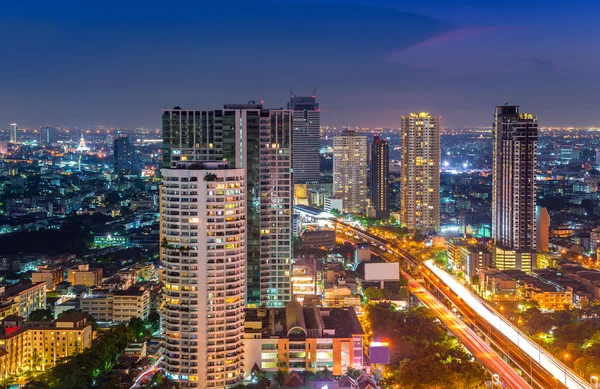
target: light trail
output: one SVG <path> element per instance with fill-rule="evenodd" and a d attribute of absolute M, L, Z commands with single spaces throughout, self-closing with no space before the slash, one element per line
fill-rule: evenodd
<path fill-rule="evenodd" d="M 421 285 L 405 272 L 401 272 L 409 281 L 409 289 L 419 300 L 435 313 L 440 320 L 467 348 L 484 367 L 493 373 L 498 374 L 503 388 L 512 389 L 531 389 L 531 386 L 526 383 L 522 377 L 517 374 L 513 368 L 509 365 L 482 339 L 453 313 Z"/>
<path fill-rule="evenodd" d="M 432 260 L 424 261 L 425 266 L 430 270 L 441 280 L 452 289 L 454 293 L 474 310 L 481 317 L 504 335 L 508 339 L 553 376 L 558 381 L 570 389 L 593 389 L 592 385 L 584 380 L 527 336 L 523 334 L 506 319 L 492 310 L 476 296 L 461 284 L 451 275 L 433 264 Z"/>

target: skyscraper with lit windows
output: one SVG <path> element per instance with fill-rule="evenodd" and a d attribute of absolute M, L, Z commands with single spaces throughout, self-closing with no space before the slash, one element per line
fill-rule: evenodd
<path fill-rule="evenodd" d="M 528 272 L 536 268 L 536 199 L 535 176 L 537 164 L 537 146 L 538 128 L 537 117 L 527 113 L 520 113 L 519 106 L 506 106 L 496 106 L 493 130 L 493 175 L 492 198 L 492 236 L 494 244 L 494 265 L 499 269 L 520 269 Z"/>
<path fill-rule="evenodd" d="M 293 111 L 285 109 L 266 109 L 260 104 L 252 102 L 246 104 L 227 104 L 223 109 L 206 111 L 184 110 L 178 107 L 163 111 L 163 169 L 167 169 L 182 161 L 188 162 L 209 161 L 228 161 L 232 168 L 244 169 L 246 183 L 246 304 L 251 307 L 263 305 L 271 307 L 283 307 L 291 298 L 291 271 L 293 219 L 292 145 Z"/>
<path fill-rule="evenodd" d="M 342 200 L 343 211 L 351 213 L 364 213 L 367 205 L 367 151 L 368 145 L 366 136 L 358 135 L 353 131 L 345 129 L 341 135 L 334 137 L 333 146 L 333 198 Z"/>
<path fill-rule="evenodd" d="M 288 108 L 293 110 L 293 176 L 295 184 L 305 184 L 318 183 L 320 176 L 320 109 L 313 91 L 313 96 L 297 96 L 292 93 Z"/>
<path fill-rule="evenodd" d="M 218 161 L 188 161 L 180 160 L 162 170 L 163 184 L 161 188 L 161 258 L 164 270 L 163 274 L 165 297 L 162 313 L 165 338 L 164 367 L 168 377 L 178 382 L 182 388 L 222 388 L 234 386 L 243 380 L 243 350 L 245 291 L 246 228 L 245 179 L 243 168 L 230 168 L 229 162 Z"/>
<path fill-rule="evenodd" d="M 400 207 L 401 221 L 410 231 L 425 230 L 438 230 L 440 221 L 440 125 L 441 117 L 435 117 L 426 112 L 412 113 L 401 118 L 401 178 Z"/>
<path fill-rule="evenodd" d="M 370 192 L 371 204 L 375 210 L 377 219 L 385 219 L 389 218 L 389 185 L 388 181 L 389 169 L 389 144 L 386 140 L 379 136 L 375 136 L 371 148 L 371 166 Z"/>

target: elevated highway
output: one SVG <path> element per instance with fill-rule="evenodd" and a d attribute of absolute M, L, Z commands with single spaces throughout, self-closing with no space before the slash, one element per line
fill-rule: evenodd
<path fill-rule="evenodd" d="M 386 240 L 361 229 L 343 222 L 335 221 L 337 233 L 349 234 L 358 240 L 367 242 L 375 246 L 383 252 L 397 259 L 405 262 L 410 268 L 410 272 L 425 280 L 427 287 L 452 304 L 464 315 L 466 321 L 476 329 L 497 349 L 509 360 L 515 364 L 529 379 L 532 387 L 543 389 L 595 389 L 592 385 L 583 379 L 561 362 L 514 327 L 510 322 L 477 296 L 459 283 L 454 277 L 435 266 L 430 262 L 423 262 L 413 256 L 409 253 Z"/>

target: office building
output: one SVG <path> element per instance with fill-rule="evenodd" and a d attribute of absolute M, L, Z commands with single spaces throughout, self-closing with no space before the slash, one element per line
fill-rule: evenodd
<path fill-rule="evenodd" d="M 292 94 L 287 108 L 293 111 L 293 179 L 295 184 L 319 183 L 320 174 L 320 110 L 319 105 L 316 101 L 315 93 L 311 96 L 305 97 Z"/>
<path fill-rule="evenodd" d="M 494 243 L 494 265 L 499 269 L 519 269 L 527 272 L 536 268 L 536 239 L 537 235 L 535 174 L 536 170 L 538 125 L 537 118 L 531 114 L 519 112 L 519 106 L 497 106 L 495 113 L 495 119 L 493 127 L 493 172 L 492 195 L 492 236 Z"/>
<path fill-rule="evenodd" d="M 101 282 L 103 277 L 101 268 L 91 269 L 89 264 L 81 264 L 74 267 L 68 269 L 67 276 L 67 280 L 73 285 L 98 286 Z"/>
<path fill-rule="evenodd" d="M 377 219 L 389 219 L 389 202 L 388 198 L 389 192 L 388 178 L 389 172 L 389 145 L 387 141 L 379 136 L 375 136 L 371 148 L 371 160 L 370 171 L 371 175 L 370 186 L 370 192 L 371 204 L 374 208 Z"/>
<path fill-rule="evenodd" d="M 321 371 L 325 368 L 335 376 L 343 375 L 350 367 L 361 370 L 364 366 L 363 343 L 365 334 L 353 308 L 303 308 L 298 301 L 290 301 L 285 308 L 273 309 L 256 309 L 248 311 L 245 321 L 246 332 L 245 337 L 245 373 L 249 376 L 254 365 L 265 371 L 273 373 L 280 369 L 315 372 Z"/>
<path fill-rule="evenodd" d="M 0 156 L 3 156 L 7 154 L 8 152 L 8 142 L 0 142 Z"/>
<path fill-rule="evenodd" d="M 87 315 L 80 313 L 74 313 L 64 315 L 52 322 L 25 322 L 23 317 L 14 315 L 4 318 L 1 323 L 0 332 L 0 380 L 28 371 L 44 371 L 72 355 L 92 347 L 93 334 L 92 325 L 87 322 Z"/>
<path fill-rule="evenodd" d="M 16 143 L 18 139 L 17 134 L 18 136 L 17 128 L 17 124 L 15 123 L 11 123 L 13 124 L 10 124 L 9 134 L 10 138 L 10 143 Z"/>
<path fill-rule="evenodd" d="M 440 126 L 441 116 L 434 117 L 425 111 L 417 114 L 413 113 L 401 117 L 401 167 L 400 178 L 401 182 L 400 201 L 401 222 L 411 231 L 424 230 L 438 230 L 440 219 Z"/>
<path fill-rule="evenodd" d="M 333 159 L 333 198 L 342 200 L 343 212 L 361 214 L 365 212 L 367 204 L 367 137 L 357 135 L 355 131 L 346 130 L 339 136 L 335 136 L 333 143 L 334 154 Z"/>
<path fill-rule="evenodd" d="M 40 144 L 43 145 L 48 146 L 58 141 L 58 131 L 56 128 L 48 126 L 47 126 L 40 128 Z"/>
<path fill-rule="evenodd" d="M 222 388 L 234 386 L 241 383 L 243 370 L 243 351 L 246 249 L 246 181 L 243 168 L 230 168 L 228 162 L 195 162 L 187 163 L 180 161 L 173 166 L 162 170 L 163 183 L 161 191 L 161 257 L 164 269 L 165 303 L 163 310 L 163 327 L 165 339 L 164 367 L 169 378 L 178 382 L 182 388 Z"/>
<path fill-rule="evenodd" d="M 168 169 L 184 163 L 215 160 L 229 162 L 230 167 L 244 170 L 246 182 L 246 260 L 247 265 L 246 298 L 247 306 L 256 307 L 262 305 L 280 307 L 291 299 L 291 270 L 293 222 L 292 141 L 293 111 L 282 109 L 264 109 L 262 104 L 251 103 L 225 105 L 224 109 L 209 111 L 189 111 L 178 108 L 163 111 L 163 168 Z"/>
<path fill-rule="evenodd" d="M 132 144 L 129 137 L 123 136 L 115 138 L 113 145 L 113 153 L 114 165 L 113 173 L 121 177 L 124 176 L 139 176 L 141 173 L 141 168 L 136 150 Z"/>

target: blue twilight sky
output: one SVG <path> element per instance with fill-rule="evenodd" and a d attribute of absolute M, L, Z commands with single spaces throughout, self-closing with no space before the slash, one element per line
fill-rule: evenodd
<path fill-rule="evenodd" d="M 267 107 L 284 106 L 288 98 L 290 84 L 297 95 L 310 94 L 316 85 L 324 125 L 379 126 L 399 127 L 399 115 L 424 110 L 441 115 L 445 126 L 490 125 L 495 104 L 520 104 L 523 110 L 537 114 L 542 125 L 600 125 L 600 0 L 346 0 L 196 0 L 162 1 L 0 0 L 0 128 L 14 121 L 27 128 L 46 124 L 72 126 L 159 127 L 160 110 L 178 105 L 187 108 L 219 108 L 224 103 L 264 100 Z"/>

